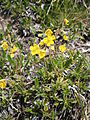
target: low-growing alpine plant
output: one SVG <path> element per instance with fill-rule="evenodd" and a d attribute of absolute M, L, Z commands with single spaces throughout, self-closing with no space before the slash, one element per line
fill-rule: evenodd
<path fill-rule="evenodd" d="M 27 58 L 28 63 L 26 62 L 27 66 L 30 67 L 34 67 L 33 71 L 28 75 L 32 74 L 34 74 L 30 76 L 30 81 L 25 80 L 24 76 L 25 72 L 23 73 L 22 69 L 26 69 L 24 67 L 24 62 L 22 65 L 22 63 L 25 58 L 22 58 L 22 52 L 21 54 L 19 48 L 12 44 L 10 46 L 8 42 L 2 42 L 1 47 L 1 55 L 6 54 L 4 60 L 4 64 L 6 64 L 5 60 L 6 61 L 9 60 L 9 66 L 11 66 L 8 72 L 9 76 L 8 79 L 4 79 L 1 75 L 0 86 L 2 92 L 6 92 L 8 88 L 9 99 L 5 98 L 2 94 L 1 96 L 2 100 L 3 100 L 3 96 L 5 102 L 1 104 L 6 104 L 7 101 L 10 106 L 11 104 L 11 98 L 14 103 L 13 99 L 14 99 L 15 95 L 17 99 L 23 98 L 24 100 L 21 106 L 21 110 L 23 106 L 24 108 L 24 116 L 27 118 L 30 114 L 30 118 L 37 117 L 40 119 L 48 119 L 52 120 L 65 119 L 71 120 L 75 118 L 76 119 L 82 118 L 82 119 L 86 118 L 85 110 L 86 102 L 84 95 L 83 97 L 84 92 L 88 90 L 87 84 L 88 76 L 88 67 L 86 59 L 84 57 L 79 51 L 75 52 L 71 49 L 68 49 L 67 45 L 64 43 L 65 44 L 60 44 L 57 49 L 55 44 L 56 40 L 55 36 L 51 29 L 47 29 L 45 32 L 45 37 L 38 44 L 34 43 L 34 44 L 30 46 L 30 53 Z M 16 113 L 20 111 L 20 105 L 18 109 L 16 105 L 15 109 Z M 19 56 L 21 62 L 17 61 Z M 32 56 L 32 60 L 28 59 Z M 15 52 L 17 52 L 18 53 L 14 56 Z M 12 105 L 12 109 L 14 107 L 13 103 Z M 76 115 L 76 110 L 78 110 L 78 112 Z M 4 72 L 2 71 L 3 74 L 5 74 Z M 29 66 L 29 62 L 30 60 L 30 64 Z M 10 98 L 10 102 L 8 101 Z M 14 96 L 11 95 L 14 94 Z M 2 68 L 3 70 L 3 65 Z"/>
<path fill-rule="evenodd" d="M 7 32 L 3 36 L 0 40 L 0 114 L 0 119 L 7 119 L 11 120 L 16 119 L 21 120 L 19 119 L 25 120 L 29 119 L 34 120 L 32 119 L 47 120 L 87 120 L 87 116 L 85 106 L 86 108 L 86 97 L 88 89 L 88 75 L 89 71 L 88 62 L 83 54 L 78 51 L 74 51 L 73 48 L 69 48 L 68 44 L 75 34 L 69 30 L 73 30 L 73 24 L 66 18 L 62 18 L 59 22 L 57 18 L 54 22 L 47 15 L 52 15 L 52 11 L 54 8 L 54 2 L 58 8 L 58 1 L 54 0 L 47 10 L 45 5 L 47 12 L 43 10 L 42 11 L 37 11 L 40 15 L 45 14 L 42 18 L 38 18 L 37 20 L 45 18 L 45 23 L 47 20 L 47 26 L 51 26 L 46 31 L 44 27 L 45 32 L 40 36 L 39 43 L 34 40 L 28 41 L 27 49 L 29 50 L 24 51 L 22 44 L 20 44 L 19 40 L 14 38 L 13 33 Z M 16 6 L 11 6 L 10 13 L 13 17 L 18 16 L 20 17 L 19 22 L 23 18 L 22 24 L 20 27 L 24 26 L 25 28 L 27 22 L 27 26 L 26 28 L 30 27 L 31 31 L 33 31 L 30 25 L 31 19 L 27 21 L 24 17 L 29 1 L 24 1 L 20 3 L 15 1 L 11 2 Z M 7 2 L 7 11 L 11 3 L 5 0 L 5 8 Z M 32 7 L 33 11 L 36 11 L 35 7 Z M 62 13 L 63 9 L 59 13 L 64 17 Z M 65 0 L 62 4 L 62 8 L 63 8 Z M 20 11 L 16 11 L 18 6 Z M 58 35 L 61 37 L 57 40 Z M 39 4 L 35 0 L 35 4 Z M 31 4 L 28 6 L 30 7 L 33 5 Z M 57 22 L 56 26 L 53 25 Z M 34 33 L 33 37 L 37 33 Z M 39 10 L 39 7 L 36 9 Z M 67 17 L 66 12 L 65 15 Z M 46 25 L 43 26 L 46 27 Z"/>
<path fill-rule="evenodd" d="M 86 102 L 86 101 L 83 95 L 84 91 L 88 90 L 87 86 L 88 74 L 86 69 L 85 71 L 87 64 L 87 62 L 84 57 L 79 51 L 75 52 L 73 50 L 69 50 L 66 46 L 65 44 L 59 46 L 58 50 L 56 52 L 51 50 L 52 43 L 52 33 L 53 32 L 49 29 L 45 31 L 45 35 L 47 35 L 48 39 L 44 39 L 40 41 L 40 47 L 38 44 L 38 49 L 36 49 L 36 54 L 39 55 L 40 60 L 42 58 L 42 66 L 38 68 L 39 67 L 35 67 L 36 73 L 36 77 L 31 78 L 33 79 L 35 83 L 30 89 L 30 91 L 33 91 L 31 95 L 32 97 L 33 95 L 36 96 L 32 99 L 34 99 L 33 103 L 30 103 L 31 106 L 34 106 L 32 107 L 28 107 L 27 111 L 31 112 L 31 116 L 35 115 L 41 117 L 39 118 L 56 120 L 59 119 L 66 119 L 71 120 L 75 118 L 76 119 L 82 118 L 82 119 L 86 118 L 85 111 L 84 106 L 85 108 Z M 43 46 L 44 53 L 43 53 L 41 58 L 39 54 L 41 53 L 40 52 L 41 46 Z M 77 115 L 75 117 L 75 108 L 77 108 L 78 110 L 78 118 Z M 49 52 L 49 56 L 47 56 L 47 52 Z M 32 50 L 30 49 L 32 56 Z M 53 44 L 54 44 L 55 39 L 54 39 Z M 43 42 L 45 40 L 48 42 Z M 48 43 L 51 43 L 51 44 L 48 45 Z M 55 36 L 53 37 L 53 38 L 55 38 Z M 29 47 L 31 48 L 32 46 Z M 60 49 L 60 53 L 59 51 Z M 45 56 L 46 54 L 46 58 Z"/>

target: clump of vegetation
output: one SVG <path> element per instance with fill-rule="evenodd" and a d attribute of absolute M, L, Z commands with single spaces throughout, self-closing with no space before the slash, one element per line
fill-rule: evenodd
<path fill-rule="evenodd" d="M 89 89 L 88 87 L 89 77 L 89 65 L 88 60 L 85 55 L 75 48 L 75 49 L 68 44 L 77 38 L 80 40 L 84 38 L 81 35 L 81 31 L 87 33 L 86 25 L 84 23 L 84 17 L 88 14 L 88 10 L 85 8 L 87 4 L 85 4 L 80 8 L 78 4 L 75 7 L 74 1 L 62 0 L 63 1 L 55 0 L 49 0 L 47 3 L 46 0 L 42 1 L 31 1 L 27 0 L 25 1 L 8 0 L 0 1 L 2 14 L 3 13 L 7 12 L 13 21 L 15 17 L 16 22 L 15 24 L 18 30 L 15 34 L 13 31 L 12 24 L 9 23 L 6 30 L 0 31 L 0 119 L 2 120 L 6 119 L 13 120 L 11 119 L 25 120 L 29 119 L 34 120 L 32 119 L 39 120 L 37 119 L 44 120 L 74 120 L 87 119 L 86 106 L 87 105 L 86 98 L 87 93 Z M 27 16 L 27 8 L 31 10 L 30 12 L 35 16 L 34 21 L 31 16 Z M 35 24 L 40 24 L 40 27 L 37 31 L 34 27 Z M 20 30 L 24 31 L 26 35 L 21 37 L 21 32 Z M 26 31 L 30 32 L 27 37 Z M 88 22 L 88 18 L 85 18 L 86 22 Z M 29 36 L 28 41 L 25 39 Z"/>
<path fill-rule="evenodd" d="M 6 109 L 6 103 L 16 110 L 16 112 L 20 110 L 20 106 L 15 108 L 13 105 L 15 95 L 17 99 L 23 98 L 23 104 L 21 101 L 21 109 L 26 108 L 22 112 L 27 119 L 28 115 L 32 118 L 33 117 L 39 117 L 39 119 L 74 119 L 84 118 L 86 117 L 84 108 L 86 104 L 86 100 L 83 95 L 86 90 L 87 92 L 88 88 L 87 84 L 88 78 L 88 74 L 87 70 L 88 66 L 87 62 L 83 55 L 79 53 L 79 51 L 75 52 L 71 49 L 72 50 L 68 50 L 65 46 L 65 44 L 61 45 L 57 48 L 58 47 L 54 45 L 55 41 L 55 37 L 52 32 L 51 29 L 47 29 L 45 33 L 46 37 L 41 40 L 39 44 L 34 43 L 34 45 L 30 47 L 31 54 L 28 55 L 27 60 L 25 64 L 23 63 L 25 59 L 25 58 L 20 51 L 14 44 L 12 47 L 9 52 L 9 47 L 7 43 L 3 42 L 1 46 L 1 65 L 2 69 L 0 77 L 1 77 L 0 83 L 1 91 L 1 102 L 5 107 Z M 24 73 L 23 73 L 27 66 L 30 67 L 34 67 L 33 71 L 30 73 L 32 74 L 29 82 L 28 84 L 26 79 L 25 81 Z M 8 98 L 3 95 L 3 90 L 6 94 L 7 91 L 8 89 Z M 3 79 L 2 75 L 6 77 L 9 73 L 8 79 Z M 15 52 L 16 50 L 17 54 L 15 55 L 14 51 Z M 3 66 L 6 64 L 6 67 Z M 78 114 L 75 112 L 78 111 Z M 32 54 L 32 58 L 31 60 L 31 56 Z M 8 86 L 5 85 L 8 84 Z"/>

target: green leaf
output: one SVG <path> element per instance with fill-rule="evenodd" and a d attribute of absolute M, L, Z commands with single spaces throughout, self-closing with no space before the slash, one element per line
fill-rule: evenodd
<path fill-rule="evenodd" d="M 39 87 L 39 82 L 37 78 L 35 80 L 35 86 L 37 90 Z"/>
<path fill-rule="evenodd" d="M 10 64 L 15 64 L 13 60 L 10 56 L 11 55 L 7 55 L 8 60 Z"/>
<path fill-rule="evenodd" d="M 5 51 L 3 49 L 3 57 L 5 60 L 6 55 Z"/>
<path fill-rule="evenodd" d="M 73 59 L 76 60 L 79 55 L 79 51 L 77 51 L 74 56 Z"/>
<path fill-rule="evenodd" d="M 0 65 L 1 69 L 3 67 L 3 63 L 0 58 Z"/>
<path fill-rule="evenodd" d="M 78 26 L 81 30 L 82 28 L 82 24 L 79 20 Z"/>
<path fill-rule="evenodd" d="M 68 68 L 72 63 L 72 59 L 67 59 L 69 60 L 66 60 L 64 67 L 65 65 L 65 68 Z"/>
<path fill-rule="evenodd" d="M 29 61 L 28 59 L 25 63 L 25 66 L 23 67 L 27 67 L 29 63 Z"/>
<path fill-rule="evenodd" d="M 51 111 L 52 120 L 54 120 L 54 111 Z"/>
<path fill-rule="evenodd" d="M 30 114 L 32 110 L 31 109 L 27 107 L 26 110 L 26 112 L 30 112 Z"/>
<path fill-rule="evenodd" d="M 23 58 L 24 58 L 22 54 L 21 56 L 21 60 L 20 58 L 21 66 L 22 68 L 23 65 Z"/>

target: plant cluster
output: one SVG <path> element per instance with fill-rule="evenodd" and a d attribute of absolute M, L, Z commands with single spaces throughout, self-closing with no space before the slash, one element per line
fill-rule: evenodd
<path fill-rule="evenodd" d="M 86 18 L 88 12 L 85 8 L 85 6 L 79 7 L 79 3 L 76 7 L 73 0 L 61 0 L 63 1 L 57 0 L 42 0 L 12 0 L 1 0 L 0 3 L 1 7 L 0 9 L 2 14 L 10 16 L 11 20 L 15 20 L 19 27 L 17 28 L 19 32 L 14 34 L 12 31 L 12 26 L 8 25 L 6 31 L 0 31 L 0 119 L 3 120 L 7 119 L 12 120 L 14 119 L 23 120 L 33 119 L 38 120 L 80 120 L 87 119 L 86 109 L 85 108 L 87 103 L 86 100 L 86 96 L 89 89 L 88 87 L 89 75 L 89 70 L 90 70 L 88 61 L 85 57 L 80 51 L 76 50 L 74 52 L 73 48 L 69 47 L 69 43 L 77 37 L 81 39 L 81 31 L 86 31 L 84 21 L 87 22 L 89 18 Z M 23 36 L 20 41 L 18 40 L 21 34 L 19 34 L 20 28 L 24 28 L 21 30 L 26 30 L 30 32 L 30 36 L 26 45 L 28 47 L 24 47 Z M 37 31 L 34 27 L 35 24 L 40 24 L 41 28 Z M 36 41 L 37 35 L 39 39 L 37 43 Z M 24 40 L 26 41 L 27 36 L 24 36 Z M 29 10 L 30 14 L 26 12 Z"/>
<path fill-rule="evenodd" d="M 67 119 L 69 120 L 82 118 L 83 119 L 86 117 L 84 108 L 86 104 L 86 100 L 85 99 L 84 94 L 88 89 L 88 64 L 86 60 L 82 54 L 78 52 L 80 51 L 75 52 L 71 49 L 68 49 L 65 45 L 65 44 L 60 45 L 58 49 L 54 44 L 55 42 L 55 37 L 51 29 L 47 29 L 45 32 L 45 37 L 40 42 L 38 45 L 35 43 L 31 46 L 30 47 L 31 54 L 27 55 L 27 61 L 25 57 L 20 51 L 20 47 L 13 45 L 9 45 L 9 42 L 3 41 L 1 45 L 0 52 L 1 56 L 0 61 L 0 68 L 2 68 L 0 79 L 1 102 L 0 106 L 4 105 L 3 109 L 7 108 L 7 104 L 13 109 L 12 111 L 16 113 L 20 112 L 20 108 L 23 109 L 21 116 L 25 115 L 23 116 L 26 118 L 30 117 L 31 118 L 36 117 L 39 119 L 53 119 L 51 120 L 57 119 L 55 120 L 61 119 L 65 120 Z M 30 75 L 29 73 L 30 78 L 28 82 L 24 76 L 24 72 L 27 67 L 34 67 L 33 71 L 34 75 Z M 18 102 L 20 102 L 21 106 L 17 105 L 13 105 L 15 104 L 14 98 L 17 102 L 17 99 L 22 100 Z M 10 118 L 11 120 L 14 116 L 10 115 L 6 118 Z M 10 36 L 8 34 L 7 39 L 10 39 Z M 6 93 L 8 97 L 5 96 L 5 92 Z M 77 115 L 76 110 L 78 110 L 78 114 Z M 29 72 L 29 69 L 27 69 L 27 72 Z M 7 77 L 8 76 L 7 80 L 5 77 Z M 47 56 L 46 52 L 48 52 Z M 25 60 L 25 65 L 24 63 Z"/>

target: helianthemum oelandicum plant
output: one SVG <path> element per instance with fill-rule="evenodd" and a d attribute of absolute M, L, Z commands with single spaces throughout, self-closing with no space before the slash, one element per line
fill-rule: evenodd
<path fill-rule="evenodd" d="M 51 50 L 54 50 L 54 46 L 53 43 L 54 45 L 55 36 L 54 36 L 52 31 L 50 30 L 52 29 L 48 29 L 45 31 L 45 35 L 46 37 L 42 39 L 44 40 L 41 40 L 39 44 L 40 45 L 34 44 L 33 46 L 29 46 L 31 47 L 29 48 L 31 52 L 32 55 L 36 55 L 37 54 L 41 60 L 44 56 L 45 58 L 45 54 L 46 50 L 45 52 L 46 47 L 50 47 Z M 44 49 L 40 49 L 39 45 L 41 46 L 45 45 Z"/>

